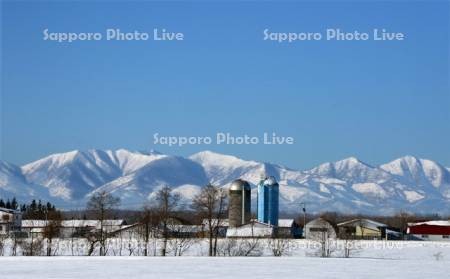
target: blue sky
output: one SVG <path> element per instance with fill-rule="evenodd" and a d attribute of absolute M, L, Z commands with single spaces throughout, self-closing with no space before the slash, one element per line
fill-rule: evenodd
<path fill-rule="evenodd" d="M 407 154 L 432 159 L 450 167 L 449 10 L 449 4 L 444 2 L 372 2 L 368 3 L 256 2 L 213 3 L 201 2 L 65 2 L 8 2 L 2 4 L 2 128 L 1 159 L 18 164 L 26 163 L 52 153 L 91 148 L 144 150 L 155 149 L 168 154 L 187 155 L 206 149 L 256 160 L 275 162 L 302 169 L 351 156 L 355 156 L 371 164 L 380 164 Z M 97 41 L 60 44 L 43 40 L 42 32 L 46 27 L 52 32 L 103 32 L 108 28 L 152 32 L 154 27 L 185 33 L 184 42 L 123 42 Z M 371 32 L 374 27 L 405 33 L 407 40 L 394 42 L 355 41 L 339 42 L 332 41 L 302 42 L 282 44 L 262 40 L 265 27 L 277 32 L 321 32 L 327 28 L 338 28 L 349 31 Z M 295 137 L 295 144 L 280 146 L 222 145 L 171 147 L 152 144 L 154 134 L 181 136 L 212 136 L 221 131 L 239 135 L 246 134 L 260 136 L 264 131 Z"/>

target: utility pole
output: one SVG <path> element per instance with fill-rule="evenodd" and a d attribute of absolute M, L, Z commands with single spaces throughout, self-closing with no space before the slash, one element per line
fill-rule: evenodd
<path fill-rule="evenodd" d="M 302 202 L 301 204 L 303 213 L 303 235 L 306 240 L 306 203 Z"/>

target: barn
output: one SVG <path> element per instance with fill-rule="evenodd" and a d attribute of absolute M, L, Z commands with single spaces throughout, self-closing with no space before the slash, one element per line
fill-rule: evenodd
<path fill-rule="evenodd" d="M 450 221 L 429 221 L 425 222 L 413 223 L 408 223 L 407 233 L 412 239 L 432 241 L 450 241 Z"/>
<path fill-rule="evenodd" d="M 322 218 L 317 218 L 307 223 L 304 230 L 304 236 L 306 239 L 317 240 L 322 240 L 330 238 L 332 239 L 336 239 L 337 235 L 335 230 L 331 223 L 330 223 L 326 220 Z"/>

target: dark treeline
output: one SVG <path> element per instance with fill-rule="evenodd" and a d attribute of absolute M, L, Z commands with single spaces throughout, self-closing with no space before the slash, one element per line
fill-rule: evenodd
<path fill-rule="evenodd" d="M 12 200 L 8 199 L 7 198 L 6 202 L 2 199 L 0 199 L 0 207 L 3 208 L 12 209 L 17 210 L 19 206 L 19 205 L 15 197 Z"/>
<path fill-rule="evenodd" d="M 20 204 L 15 197 L 11 200 L 7 199 L 6 202 L 2 199 L 0 199 L 0 207 L 16 210 L 20 210 L 22 213 L 22 219 L 33 219 L 44 220 L 49 218 L 49 215 L 53 215 L 58 212 L 59 212 L 53 204 L 49 202 L 42 202 L 41 200 L 35 201 L 37 200 L 33 200 L 28 204 Z"/>

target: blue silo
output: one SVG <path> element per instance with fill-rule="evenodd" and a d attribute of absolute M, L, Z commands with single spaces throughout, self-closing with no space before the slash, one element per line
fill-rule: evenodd
<path fill-rule="evenodd" d="M 268 223 L 268 209 L 269 197 L 269 193 L 267 185 L 265 185 L 265 179 L 262 179 L 258 185 L 257 192 L 257 217 L 258 221 L 264 223 Z"/>
<path fill-rule="evenodd" d="M 276 226 L 278 226 L 279 210 L 279 185 L 276 181 L 274 177 L 270 177 L 261 181 L 258 185 L 258 190 L 257 213 L 258 221 L 261 222 Z"/>

